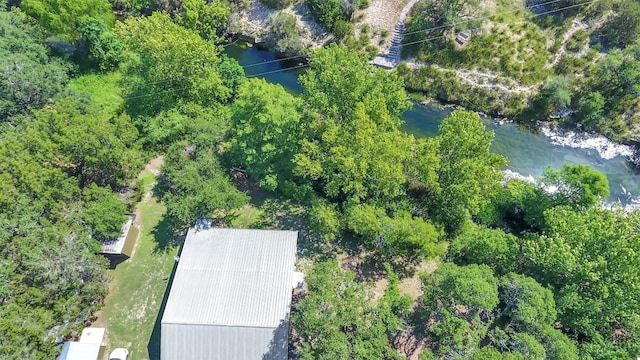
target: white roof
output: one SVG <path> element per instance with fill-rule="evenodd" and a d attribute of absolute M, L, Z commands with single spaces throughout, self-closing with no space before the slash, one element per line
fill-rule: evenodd
<path fill-rule="evenodd" d="M 134 220 L 136 215 L 130 215 L 127 219 L 123 224 L 118 238 L 103 242 L 102 247 L 102 254 L 121 254 L 123 250 L 129 231 Z"/>
<path fill-rule="evenodd" d="M 65 342 L 63 346 L 62 352 L 58 360 L 97 360 L 100 352 L 100 344 L 89 343 L 73 342 Z"/>
<path fill-rule="evenodd" d="M 83 329 L 79 342 L 84 343 L 102 344 L 105 333 L 105 328 L 99 328 L 89 327 Z"/>
<path fill-rule="evenodd" d="M 188 324 L 277 328 L 284 319 L 288 316 L 294 278 L 297 241 L 297 231 L 289 231 L 231 229 L 199 227 L 190 229 L 186 237 L 162 320 L 162 324 Z"/>

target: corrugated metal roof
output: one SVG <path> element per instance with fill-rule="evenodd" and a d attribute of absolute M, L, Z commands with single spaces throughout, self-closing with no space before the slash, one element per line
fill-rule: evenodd
<path fill-rule="evenodd" d="M 295 264 L 297 237 L 297 231 L 280 231 L 212 228 L 201 229 L 191 228 L 187 234 L 161 323 L 262 327 L 277 328 L 289 313 Z"/>
<path fill-rule="evenodd" d="M 276 329 L 261 327 L 240 327 L 201 325 L 161 324 L 161 360 L 287 360 L 288 332 L 288 321 L 284 321 L 282 325 Z"/>

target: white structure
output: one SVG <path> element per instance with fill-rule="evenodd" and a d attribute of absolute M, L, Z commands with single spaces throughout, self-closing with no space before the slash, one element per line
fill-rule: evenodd
<path fill-rule="evenodd" d="M 105 328 L 85 328 L 82 333 L 80 340 L 77 342 L 65 342 L 62 349 L 62 352 L 58 360 L 101 360 L 105 347 L 102 345 L 105 332 Z"/>
<path fill-rule="evenodd" d="M 129 215 L 126 220 L 123 224 L 119 235 L 117 239 L 113 239 L 109 241 L 104 242 L 102 246 L 102 253 L 108 255 L 123 255 L 127 257 L 131 256 L 135 243 L 137 232 L 130 232 L 132 225 L 135 220 L 135 215 Z"/>
<path fill-rule="evenodd" d="M 200 225 L 189 230 L 181 253 L 161 323 L 161 360 L 241 360 L 287 360 L 288 322 L 293 284 L 297 284 L 302 278 L 295 273 L 295 264 L 298 235 L 296 231 L 277 231 L 211 228 Z"/>

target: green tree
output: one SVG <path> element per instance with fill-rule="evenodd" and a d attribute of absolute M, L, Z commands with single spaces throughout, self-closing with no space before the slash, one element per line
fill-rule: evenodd
<path fill-rule="evenodd" d="M 526 333 L 520 333 L 509 331 L 505 331 L 499 328 L 495 328 L 488 336 L 489 340 L 493 347 L 501 350 L 503 354 L 508 353 L 514 354 L 516 359 L 528 359 L 532 360 L 537 359 L 545 359 L 547 356 L 546 351 L 542 344 L 539 343 L 534 336 Z"/>
<path fill-rule="evenodd" d="M 328 118 L 323 121 L 314 121 L 311 125 L 312 135 L 302 140 L 302 151 L 294 156 L 294 161 L 297 165 L 296 174 L 314 182 L 328 198 L 341 202 L 348 200 L 356 203 L 373 199 L 392 199 L 404 195 L 406 179 L 404 171 L 410 149 L 411 138 L 395 128 L 385 128 L 391 120 L 389 115 L 383 110 L 384 104 L 381 100 L 373 102 L 355 103 L 355 113 L 343 122 Z M 372 111 L 380 116 L 369 115 Z"/>
<path fill-rule="evenodd" d="M 458 356 L 463 357 L 472 355 L 487 331 L 488 327 L 494 316 L 494 309 L 498 304 L 498 281 L 494 276 L 490 268 L 484 265 L 471 265 L 462 267 L 449 263 L 444 263 L 432 274 L 421 274 L 421 280 L 423 284 L 423 294 L 420 301 L 427 318 L 427 334 L 438 341 L 433 348 L 435 354 L 448 358 Z"/>
<path fill-rule="evenodd" d="M 615 1 L 613 6 L 614 10 L 614 15 L 605 22 L 602 29 L 602 33 L 607 42 L 617 47 L 622 48 L 635 43 L 640 37 L 640 4 L 636 1 L 628 1 L 623 0 L 619 1 Z"/>
<path fill-rule="evenodd" d="M 518 240 L 515 236 L 498 229 L 490 229 L 473 225 L 466 230 L 452 242 L 449 248 L 448 257 L 452 259 L 457 265 L 480 264 L 490 266 L 497 275 L 503 275 L 518 270 L 519 247 Z"/>
<path fill-rule="evenodd" d="M 87 224 L 91 230 L 91 234 L 95 239 L 100 240 L 114 239 L 118 237 L 120 233 L 123 221 L 125 220 L 126 208 L 125 204 L 120 200 L 118 196 L 112 192 L 108 188 L 100 187 L 95 184 L 93 184 L 83 190 L 84 201 L 86 208 L 82 213 L 82 218 Z"/>
<path fill-rule="evenodd" d="M 303 99 L 310 109 L 318 113 L 317 117 L 309 117 L 304 127 L 305 133 L 301 152 L 295 155 L 296 174 L 309 180 L 313 187 L 321 191 L 329 198 L 337 202 L 352 201 L 356 203 L 373 199 L 391 199 L 404 195 L 406 179 L 404 172 L 408 164 L 408 158 L 413 141 L 411 137 L 399 131 L 400 115 L 409 105 L 400 78 L 368 64 L 365 59 L 341 46 L 333 45 L 328 48 L 319 50 L 312 56 L 311 69 L 299 79 L 304 87 Z"/>
<path fill-rule="evenodd" d="M 422 304 L 430 315 L 437 314 L 444 310 L 455 315 L 469 320 L 478 319 L 481 315 L 491 317 L 493 310 L 498 304 L 498 282 L 490 268 L 485 265 L 477 265 L 459 266 L 449 263 L 444 263 L 433 274 L 422 274 L 423 291 Z"/>
<path fill-rule="evenodd" d="M 270 28 L 266 41 L 269 47 L 279 53 L 281 53 L 288 57 L 303 54 L 307 52 L 307 49 L 305 48 L 296 23 L 297 20 L 295 16 L 282 11 L 280 11 L 274 16 L 270 16 L 268 20 L 268 24 Z"/>
<path fill-rule="evenodd" d="M 228 219 L 233 212 L 247 203 L 249 199 L 247 195 L 241 192 L 232 185 L 228 176 L 219 163 L 213 150 L 209 148 L 196 148 L 189 151 L 189 143 L 180 142 L 173 145 L 168 151 L 162 171 L 169 184 L 168 189 L 162 194 L 162 200 L 167 204 L 167 211 L 178 227 L 190 227 L 198 218 L 212 218 L 218 220 Z"/>
<path fill-rule="evenodd" d="M 253 79 L 248 81 L 240 87 L 238 97 L 231 107 L 230 156 L 233 163 L 246 169 L 252 177 L 259 181 L 260 186 L 270 191 L 276 190 L 283 181 L 292 181 L 293 166 L 292 157 L 300 151 L 300 143 L 302 135 L 301 122 L 302 101 L 288 93 L 282 86 L 270 84 L 260 79 Z"/>
<path fill-rule="evenodd" d="M 335 240 L 341 233 L 344 227 L 343 215 L 338 210 L 336 204 L 333 204 L 321 198 L 315 198 L 311 200 L 311 206 L 308 212 L 309 229 L 318 234 L 323 238 L 327 240 Z"/>
<path fill-rule="evenodd" d="M 69 65 L 50 55 L 43 36 L 17 12 L 2 10 L 0 14 L 0 28 L 2 32 L 0 39 L 0 122 L 6 122 L 13 116 L 20 114 L 28 114 L 32 109 L 36 109 L 52 102 L 52 98 L 63 89 L 68 80 Z"/>
<path fill-rule="evenodd" d="M 463 223 L 472 215 L 477 214 L 482 206 L 488 202 L 492 194 L 500 188 L 499 180 L 502 176 L 501 169 L 507 162 L 506 158 L 490 152 L 490 148 L 494 135 L 492 131 L 486 131 L 479 116 L 474 113 L 455 110 L 449 117 L 444 119 L 439 128 L 438 139 L 439 143 L 438 154 L 441 160 L 437 171 L 440 191 L 429 199 L 429 208 L 432 215 L 438 222 L 442 223 L 449 234 L 455 234 L 459 232 Z"/>
<path fill-rule="evenodd" d="M 116 32 L 124 42 L 130 52 L 129 60 L 124 63 L 123 79 L 129 98 L 130 114 L 135 115 L 154 115 L 163 109 L 168 109 L 180 102 L 191 102 L 204 106 L 214 103 L 227 102 L 236 90 L 229 88 L 219 68 L 220 63 L 219 50 L 211 43 L 204 40 L 195 32 L 175 24 L 167 13 L 155 13 L 151 16 L 142 18 L 130 18 L 116 26 Z"/>
<path fill-rule="evenodd" d="M 531 269 L 532 276 L 537 276 L 537 270 L 542 270 L 539 274 L 549 274 L 543 280 L 556 289 L 556 301 L 560 320 L 566 332 L 590 338 L 598 333 L 607 341 L 612 341 L 615 328 L 628 334 L 627 338 L 617 341 L 619 347 L 629 349 L 639 335 L 639 324 L 637 315 L 640 311 L 640 295 L 636 285 L 640 279 L 640 272 L 631 259 L 640 251 L 640 234 L 637 230 L 640 223 L 640 214 L 636 212 L 628 214 L 616 209 L 612 211 L 596 208 L 579 212 L 560 206 L 545 213 L 549 227 L 548 234 L 551 242 L 558 245 L 554 247 L 540 246 L 534 251 L 525 249 L 527 258 L 537 266 Z M 556 257 L 571 259 L 570 266 L 558 266 L 552 261 Z"/>
<path fill-rule="evenodd" d="M 548 325 L 543 331 L 543 332 L 538 338 L 541 344 L 545 347 L 547 358 L 551 360 L 579 360 L 578 349 L 576 344 L 558 329 L 556 329 Z"/>
<path fill-rule="evenodd" d="M 499 290 L 500 296 L 500 301 L 503 306 L 502 315 L 509 321 L 506 326 L 520 332 L 526 332 L 538 336 L 549 326 L 555 321 L 557 314 L 553 294 L 550 290 L 544 288 L 532 278 L 521 275 L 511 273 L 501 278 Z"/>
<path fill-rule="evenodd" d="M 90 239 L 85 231 L 74 224 L 73 218 L 53 224 L 49 219 L 53 217 L 48 213 L 53 210 L 47 207 L 39 199 L 26 194 L 14 194 L 12 205 L 0 207 L 0 252 L 2 268 L 0 276 L 0 356 L 4 359 L 37 359 L 54 358 L 59 355 L 59 342 L 70 336 L 78 336 L 84 325 L 99 308 L 107 290 L 103 268 L 105 259 L 94 255 L 99 246 L 96 241 Z"/>
<path fill-rule="evenodd" d="M 181 141 L 191 142 L 197 146 L 221 145 L 229 128 L 229 118 L 228 109 L 220 105 L 216 105 L 204 107 L 193 103 L 184 103 L 173 108 L 162 111 L 156 116 L 142 120 L 142 137 L 147 147 L 162 150 L 167 148 L 172 144 Z"/>
<path fill-rule="evenodd" d="M 391 129 L 400 124 L 399 115 L 410 108 L 411 104 L 408 100 L 401 78 L 395 74 L 369 65 L 367 58 L 345 47 L 333 44 L 327 48 L 316 50 L 312 55 L 309 70 L 299 78 L 304 89 L 303 96 L 305 103 L 317 111 L 325 118 L 331 118 L 343 122 L 355 113 L 355 104 L 366 101 L 379 103 L 374 108 L 377 113 L 372 113 L 372 110 L 366 109 L 369 115 L 377 115 L 375 120 L 377 124 L 385 129 Z M 388 112 L 388 116 L 383 115 Z"/>
<path fill-rule="evenodd" d="M 76 0 L 72 1 L 56 0 L 21 0 L 21 7 L 24 12 L 37 20 L 37 23 L 54 35 L 70 41 L 78 39 L 80 35 L 79 27 L 81 22 L 88 17 L 99 19 L 109 26 L 113 25 L 115 20 L 111 10 L 111 6 L 108 0 Z"/>
<path fill-rule="evenodd" d="M 34 121 L 27 129 L 27 134 L 34 139 L 33 141 L 51 152 L 49 161 L 56 162 L 60 168 L 65 169 L 70 175 L 79 177 L 81 188 L 93 182 L 102 185 L 110 185 L 114 187 L 122 185 L 124 181 L 131 178 L 137 169 L 136 158 L 136 143 L 138 132 L 126 115 L 112 116 L 103 112 L 96 106 L 92 104 L 85 106 L 70 98 L 64 98 L 56 103 L 52 109 L 43 109 L 36 112 Z"/>
<path fill-rule="evenodd" d="M 226 29 L 231 10 L 228 2 L 223 0 L 212 1 L 200 0 L 183 0 L 181 16 L 177 18 L 177 22 L 181 25 L 198 33 L 203 39 L 215 42 L 221 42 L 222 30 Z"/>
<path fill-rule="evenodd" d="M 94 18 L 86 18 L 79 23 L 79 30 L 81 35 L 81 39 L 84 46 L 88 53 L 90 60 L 102 70 L 111 70 L 117 67 L 121 59 L 124 46 L 121 42 L 102 20 Z"/>
<path fill-rule="evenodd" d="M 565 164 L 557 171 L 547 167 L 544 171 L 540 179 L 543 187 L 552 191 L 549 195 L 554 206 L 563 205 L 568 205 L 577 209 L 589 208 L 595 205 L 609 196 L 609 185 L 606 175 L 594 169 L 587 165 L 577 164 Z"/>
<path fill-rule="evenodd" d="M 570 164 L 565 164 L 558 170 L 547 167 L 535 185 L 521 180 L 514 179 L 510 181 L 492 197 L 490 204 L 482 209 L 479 216 L 480 221 L 495 227 L 507 227 L 512 233 L 533 232 L 541 232 L 545 227 L 545 211 L 554 207 L 565 205 L 570 206 L 575 209 L 587 209 L 592 207 L 608 197 L 609 193 L 608 181 L 605 175 L 586 165 Z"/>
<path fill-rule="evenodd" d="M 585 130 L 592 131 L 601 129 L 606 121 L 604 114 L 605 99 L 599 92 L 595 91 L 588 94 L 580 98 L 575 116 L 576 116 L 578 122 L 583 126 Z"/>
<path fill-rule="evenodd" d="M 359 204 L 345 208 L 347 228 L 357 234 L 363 236 L 368 247 L 375 249 L 388 258 L 397 260 L 399 258 L 406 261 L 413 261 L 426 258 L 432 258 L 442 253 L 443 247 L 438 242 L 440 234 L 432 224 L 420 217 L 413 216 L 408 212 L 396 212 L 393 217 L 388 216 L 383 208 L 366 204 Z"/>
<path fill-rule="evenodd" d="M 378 305 L 374 305 L 371 290 L 356 282 L 354 273 L 341 270 L 336 260 L 316 264 L 311 274 L 307 277 L 308 295 L 298 303 L 291 315 L 291 324 L 302 341 L 302 345 L 298 349 L 299 359 L 368 359 L 372 360 L 385 359 L 400 359 L 400 355 L 389 345 L 389 338 L 400 329 L 400 316 L 408 311 L 409 300 L 400 296 L 397 287 L 397 278 L 390 274 L 390 285 Z"/>
<path fill-rule="evenodd" d="M 557 115 L 560 111 L 566 109 L 571 104 L 572 92 L 571 84 L 569 78 L 562 76 L 554 76 L 549 78 L 540 91 L 538 99 L 541 109 L 546 115 Z"/>
<path fill-rule="evenodd" d="M 316 21 L 330 30 L 334 30 L 342 24 L 349 20 L 354 9 L 349 9 L 348 5 L 351 1 L 329 0 L 309 0 L 306 2 L 312 15 Z"/>

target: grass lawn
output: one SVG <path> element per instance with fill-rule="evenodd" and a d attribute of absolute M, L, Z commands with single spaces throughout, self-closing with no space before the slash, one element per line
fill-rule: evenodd
<path fill-rule="evenodd" d="M 117 113 L 117 109 L 123 105 L 124 100 L 121 93 L 122 91 L 119 84 L 121 77 L 121 73 L 117 71 L 106 73 L 94 73 L 82 75 L 70 81 L 68 88 L 72 90 L 76 90 L 83 93 L 87 93 L 93 101 L 104 109 L 106 114 L 113 114 Z"/>
<path fill-rule="evenodd" d="M 132 258 L 117 265 L 116 270 L 108 270 L 111 280 L 109 285 L 110 291 L 103 308 L 94 326 L 106 326 L 107 354 L 117 347 L 129 348 L 131 360 L 159 359 L 159 311 L 163 302 L 175 263 L 174 259 L 179 247 L 164 217 L 165 207 L 154 196 L 145 196 L 144 200 L 139 204 L 137 213 L 141 236 Z M 145 190 L 150 192 L 156 177 L 146 170 L 142 175 Z"/>

